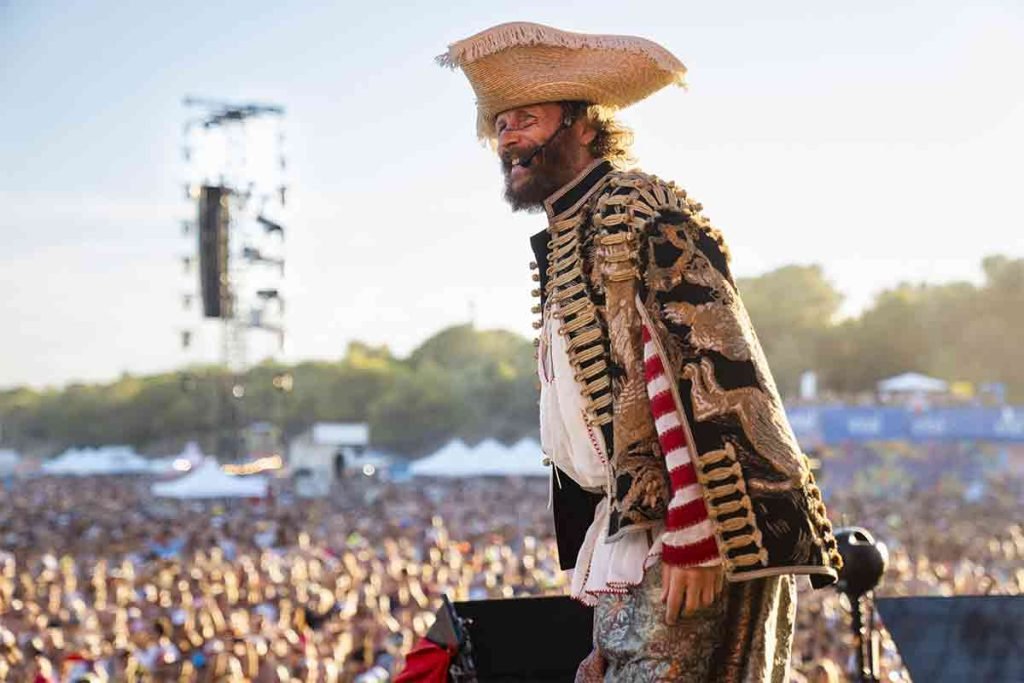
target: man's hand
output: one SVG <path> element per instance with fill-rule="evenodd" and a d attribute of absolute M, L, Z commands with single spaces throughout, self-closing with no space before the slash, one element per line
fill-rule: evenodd
<path fill-rule="evenodd" d="M 699 608 L 709 606 L 717 597 L 721 591 L 724 583 L 724 570 L 721 564 L 709 567 L 682 567 L 670 565 L 662 562 L 662 585 L 661 602 L 666 604 L 666 623 L 672 625 L 676 623 L 681 608 L 685 606 L 685 613 L 689 614 Z"/>

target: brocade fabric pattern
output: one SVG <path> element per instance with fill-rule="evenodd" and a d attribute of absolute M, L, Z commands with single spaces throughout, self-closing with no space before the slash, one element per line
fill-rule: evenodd
<path fill-rule="evenodd" d="M 661 584 L 661 566 L 655 566 L 648 572 L 642 584 L 623 594 L 601 595 L 594 611 L 594 643 L 596 651 L 582 666 L 576 681 L 600 681 L 623 683 L 680 682 L 685 683 L 786 683 L 795 621 L 796 595 L 794 576 L 783 575 L 727 584 L 712 606 L 679 616 L 676 624 L 669 626 L 664 621 L 665 606 L 660 602 Z"/>

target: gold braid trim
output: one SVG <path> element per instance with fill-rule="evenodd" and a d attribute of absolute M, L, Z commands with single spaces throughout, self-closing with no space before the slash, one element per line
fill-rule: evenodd
<path fill-rule="evenodd" d="M 583 257 L 579 228 L 583 224 L 584 214 L 580 212 L 571 217 L 551 223 L 548 228 L 550 236 L 548 244 L 549 256 L 545 293 L 552 306 L 551 315 L 561 322 L 557 333 L 565 336 L 569 360 L 584 401 L 585 418 L 588 424 L 598 426 L 611 422 L 611 409 L 610 381 L 606 373 L 608 366 L 604 356 L 603 334 L 597 316 L 597 309 L 587 291 L 587 284 L 583 270 Z"/>
<path fill-rule="evenodd" d="M 584 363 L 603 354 L 603 347 L 598 346 L 579 352 L 578 359 L 582 363 Z M 603 360 L 600 362 L 607 364 Z"/>
<path fill-rule="evenodd" d="M 824 542 L 824 549 L 834 569 L 838 572 L 842 568 L 843 563 L 833 531 L 832 525 L 827 516 L 827 511 L 824 505 L 819 487 L 817 487 L 813 473 L 808 470 L 808 481 L 806 487 L 809 495 L 814 502 L 809 511 L 813 522 L 815 523 Z"/>
<path fill-rule="evenodd" d="M 588 379 L 606 370 L 608 366 L 604 360 L 600 360 L 585 366 L 577 373 L 574 376 L 577 380 Z"/>
<path fill-rule="evenodd" d="M 571 299 L 578 294 L 582 293 L 586 290 L 586 285 L 583 281 L 575 284 L 551 295 L 554 299 L 554 300 L 559 302 Z"/>
<path fill-rule="evenodd" d="M 574 314 L 585 308 L 586 300 L 582 299 L 578 299 L 560 308 L 558 312 L 559 317 L 569 316 Z"/>
<path fill-rule="evenodd" d="M 585 332 L 581 333 L 574 337 L 570 338 L 568 345 L 570 351 L 578 353 L 581 348 L 586 347 L 602 339 L 604 333 L 599 329 L 592 329 L 588 328 Z M 577 366 L 574 363 L 574 368 Z"/>
<path fill-rule="evenodd" d="M 590 324 L 585 318 L 578 315 L 575 315 L 571 321 L 563 323 L 558 333 L 562 335 L 567 335 L 585 327 Z"/>
<path fill-rule="evenodd" d="M 734 567 L 767 566 L 768 557 L 762 542 L 762 534 L 758 528 L 752 506 L 734 447 L 727 442 L 724 448 L 696 454 L 696 471 L 705 493 L 705 499 L 710 516 L 714 519 L 722 547 L 727 551 L 724 555 L 726 563 L 731 563 Z M 689 444 L 694 444 L 688 421 L 683 420 Z M 737 534 L 726 538 L 720 538 L 723 532 Z M 673 394 L 678 390 L 672 385 Z M 697 452 L 695 446 L 690 453 Z"/>

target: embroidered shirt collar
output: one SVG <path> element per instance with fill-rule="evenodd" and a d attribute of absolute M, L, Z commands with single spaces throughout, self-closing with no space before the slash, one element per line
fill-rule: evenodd
<path fill-rule="evenodd" d="M 598 159 L 589 165 L 575 178 L 553 194 L 543 203 L 550 223 L 576 212 L 585 201 L 599 188 L 601 180 L 612 171 L 612 164 L 607 159 Z M 548 261 L 548 242 L 551 237 L 547 227 L 531 236 L 530 241 L 535 258 L 534 263 L 539 271 L 535 277 L 539 283 L 539 288 L 534 292 L 543 299 L 543 292 L 546 286 Z"/>
<path fill-rule="evenodd" d="M 544 207 L 549 219 L 553 221 L 577 210 L 596 188 L 600 180 L 606 176 L 612 169 L 612 165 L 607 159 L 599 158 L 594 161 L 584 169 L 572 180 L 544 201 Z"/>

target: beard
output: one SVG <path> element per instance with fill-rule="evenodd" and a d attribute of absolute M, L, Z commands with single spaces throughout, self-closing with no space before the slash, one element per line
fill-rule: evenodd
<path fill-rule="evenodd" d="M 511 159 L 525 157 L 537 147 L 507 150 L 501 159 L 501 165 L 505 178 L 504 197 L 514 211 L 533 213 L 541 211 L 545 200 L 573 179 L 576 174 L 574 163 L 577 151 L 572 136 L 561 134 L 555 136 L 539 154 L 534 157 L 528 169 L 529 174 L 519 187 L 514 188 L 511 173 L 513 166 Z"/>

